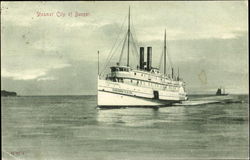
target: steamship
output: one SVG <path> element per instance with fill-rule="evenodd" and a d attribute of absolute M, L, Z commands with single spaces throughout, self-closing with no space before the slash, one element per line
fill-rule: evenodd
<path fill-rule="evenodd" d="M 109 73 L 102 77 L 99 73 L 99 50 L 98 53 L 98 85 L 97 106 L 100 107 L 130 107 L 128 106 L 143 107 L 166 106 L 183 101 L 187 100 L 187 94 L 185 90 L 185 83 L 179 76 L 179 69 L 176 77 L 173 68 L 171 68 L 172 73 L 168 74 L 166 72 L 166 29 L 164 36 L 163 60 L 164 62 L 163 73 L 161 73 L 160 69 L 152 66 L 152 47 L 146 47 L 147 53 L 146 62 L 144 62 L 144 47 L 138 47 L 139 51 L 139 65 L 133 68 L 130 64 L 129 58 L 130 52 L 130 41 L 132 37 L 130 26 L 130 10 L 129 8 L 128 25 L 128 29 L 126 33 L 126 38 L 124 42 L 126 41 L 127 45 L 127 65 L 121 65 L 120 60 L 117 64 L 110 67 L 110 73 Z"/>
<path fill-rule="evenodd" d="M 227 96 L 228 95 L 225 91 L 225 87 L 224 89 L 220 88 L 218 88 L 216 94 L 218 96 Z"/>

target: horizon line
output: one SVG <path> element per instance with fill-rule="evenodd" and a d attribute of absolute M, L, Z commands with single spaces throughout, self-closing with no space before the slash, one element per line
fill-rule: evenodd
<path fill-rule="evenodd" d="M 47 94 L 41 95 L 37 95 L 33 94 L 35 95 L 17 95 L 16 97 L 20 96 L 18 97 L 24 96 L 22 97 L 29 96 L 97 96 L 97 94 L 49 94 L 45 95 Z M 212 95 L 216 96 L 216 94 L 206 93 L 195 93 L 191 94 L 187 94 L 188 96 L 191 95 Z M 249 93 L 231 93 L 233 94 L 228 94 L 231 95 L 249 95 Z"/>

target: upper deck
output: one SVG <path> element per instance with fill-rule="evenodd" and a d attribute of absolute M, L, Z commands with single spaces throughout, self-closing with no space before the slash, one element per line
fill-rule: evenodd
<path fill-rule="evenodd" d="M 125 66 L 113 66 L 109 68 L 111 68 L 111 73 L 106 77 L 110 79 L 118 78 L 129 79 L 142 81 L 147 82 L 155 83 L 165 85 L 171 85 L 178 86 L 183 84 L 183 83 L 179 78 L 173 77 L 173 78 L 169 75 L 165 75 L 161 74 L 159 70 L 155 68 L 151 69 L 150 71 L 135 69 Z"/>

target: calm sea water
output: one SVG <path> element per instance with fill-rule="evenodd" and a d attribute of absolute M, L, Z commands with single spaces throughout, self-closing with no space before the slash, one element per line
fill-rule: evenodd
<path fill-rule="evenodd" d="M 101 110 L 96 108 L 96 96 L 31 96 L 29 97 L 2 97 L 1 107 L 2 125 L 2 160 L 9 160 L 15 159 L 28 160 L 115 160 L 119 159 L 134 160 L 189 159 L 248 159 L 248 125 L 249 121 L 248 114 L 248 96 L 233 96 L 243 101 L 243 103 L 213 104 L 200 105 L 196 106 L 179 106 L 162 108 L 158 109 L 142 108 L 110 109 Z"/>

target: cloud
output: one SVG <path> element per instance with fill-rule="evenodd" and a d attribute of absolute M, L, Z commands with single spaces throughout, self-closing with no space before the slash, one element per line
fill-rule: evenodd
<path fill-rule="evenodd" d="M 32 80 L 37 79 L 38 81 L 45 80 L 54 80 L 55 78 L 52 79 L 52 77 L 41 77 L 44 76 L 50 71 L 55 69 L 59 69 L 71 66 L 68 64 L 59 64 L 57 65 L 49 66 L 33 69 L 21 69 L 19 68 L 15 70 L 8 70 L 4 68 L 2 68 L 2 75 L 0 76 L 7 78 L 12 78 L 14 80 Z"/>
<path fill-rule="evenodd" d="M 56 51 L 58 49 L 57 45 L 53 44 L 53 39 L 49 38 L 48 39 L 44 40 L 46 39 L 41 39 L 37 41 L 33 42 L 32 47 L 35 49 L 40 50 L 44 50 L 42 51 L 47 52 Z"/>
<path fill-rule="evenodd" d="M 27 70 L 20 72 L 7 71 L 7 70 L 3 68 L 1 71 L 2 71 L 2 77 L 11 78 L 15 80 L 30 80 L 35 79 L 41 76 L 43 76 L 47 73 L 46 72 L 45 70 L 41 70 L 37 69 Z"/>
<path fill-rule="evenodd" d="M 38 81 L 45 81 L 56 80 L 56 78 L 54 77 L 41 77 L 36 80 Z"/>
<path fill-rule="evenodd" d="M 237 28 L 223 28 L 223 26 L 212 27 L 208 25 L 206 29 L 206 30 L 199 29 L 195 30 L 190 30 L 167 28 L 166 31 L 167 39 L 168 41 L 175 40 L 185 40 L 214 39 L 234 39 L 239 37 L 242 33 L 246 33 L 246 30 L 241 29 Z M 154 29 L 145 27 L 143 30 L 139 30 L 139 31 L 140 32 L 136 33 L 136 36 L 140 42 L 155 41 L 159 40 L 163 42 L 164 36 L 164 28 L 155 27 Z"/>

